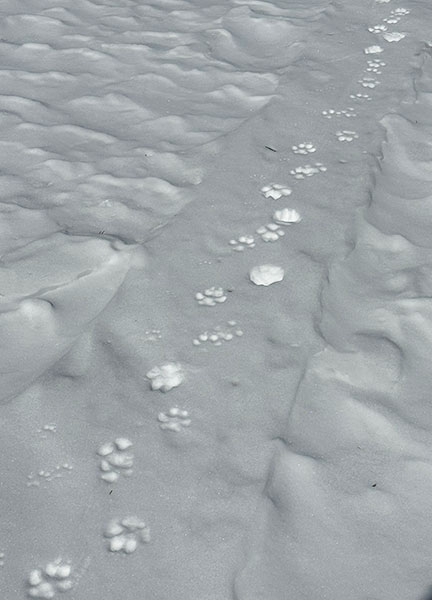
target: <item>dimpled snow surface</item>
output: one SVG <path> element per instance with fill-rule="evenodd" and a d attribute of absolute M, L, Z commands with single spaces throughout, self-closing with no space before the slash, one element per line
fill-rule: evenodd
<path fill-rule="evenodd" d="M 0 599 L 133 600 L 432 600 L 432 3 L 425 0 L 1 0 L 0 13 Z"/>

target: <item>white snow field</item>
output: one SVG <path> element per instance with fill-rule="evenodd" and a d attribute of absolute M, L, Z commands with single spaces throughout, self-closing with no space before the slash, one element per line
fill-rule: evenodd
<path fill-rule="evenodd" d="M 1 0 L 0 15 L 0 600 L 35 598 L 85 600 L 432 600 L 432 3 L 425 0 Z"/>

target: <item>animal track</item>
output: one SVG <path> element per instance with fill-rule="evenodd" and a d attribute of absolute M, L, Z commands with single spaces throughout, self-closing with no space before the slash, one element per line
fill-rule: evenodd
<path fill-rule="evenodd" d="M 184 380 L 184 374 L 181 365 L 177 363 L 167 363 L 159 367 L 155 367 L 148 372 L 147 371 L 146 377 L 150 380 L 151 390 L 159 390 L 163 392 L 167 392 L 174 388 L 179 386 Z"/>
<path fill-rule="evenodd" d="M 256 232 L 261 238 L 265 242 L 274 242 L 285 235 L 284 231 L 280 229 L 279 225 L 272 223 L 267 224 L 267 225 L 259 227 Z"/>
<path fill-rule="evenodd" d="M 160 412 L 158 416 L 159 425 L 162 430 L 167 430 L 175 432 L 180 432 L 183 427 L 189 427 L 191 423 L 188 411 L 174 407 L 165 412 Z"/>
<path fill-rule="evenodd" d="M 377 54 L 383 52 L 383 48 L 377 45 L 373 45 L 364 49 L 364 53 L 367 54 Z"/>
<path fill-rule="evenodd" d="M 52 423 L 44 425 L 42 428 L 41 428 L 37 430 L 38 433 L 42 433 L 47 432 L 56 433 L 57 431 L 57 425 L 53 423 Z M 47 437 L 45 434 L 41 437 L 44 439 L 48 438 Z"/>
<path fill-rule="evenodd" d="M 55 597 L 56 592 L 65 592 L 70 590 L 75 585 L 71 578 L 72 568 L 70 564 L 58 558 L 55 561 L 48 563 L 45 569 L 35 569 L 30 572 L 28 579 L 28 587 L 27 592 L 29 597 L 36 598 L 50 599 Z"/>
<path fill-rule="evenodd" d="M 411 11 L 408 9 L 401 7 L 399 7 L 392 10 L 391 13 L 392 16 L 405 16 L 409 14 L 410 14 Z"/>
<path fill-rule="evenodd" d="M 217 325 L 212 331 L 206 331 L 200 334 L 193 341 L 193 345 L 198 346 L 202 344 L 202 343 L 209 342 L 216 346 L 220 346 L 223 342 L 227 341 L 231 341 L 235 336 L 239 337 L 243 335 L 243 331 L 237 327 L 237 322 L 232 320 L 227 322 L 227 326 L 223 327 Z"/>
<path fill-rule="evenodd" d="M 162 338 L 161 331 L 158 329 L 152 329 L 154 330 L 149 330 L 145 331 L 145 341 L 153 342 L 161 339 Z"/>
<path fill-rule="evenodd" d="M 357 93 L 355 94 L 350 94 L 350 98 L 356 100 L 363 100 L 370 101 L 371 99 L 371 97 L 367 94 Z"/>
<path fill-rule="evenodd" d="M 387 31 L 387 26 L 385 25 L 376 25 L 368 27 L 368 31 L 372 33 L 380 34 L 381 33 Z"/>
<path fill-rule="evenodd" d="M 223 303 L 226 301 L 227 297 L 222 287 L 216 287 L 212 287 L 207 289 L 203 292 L 199 292 L 195 294 L 195 298 L 200 305 L 209 306 L 213 306 L 219 303 Z"/>
<path fill-rule="evenodd" d="M 128 476 L 132 474 L 134 456 L 130 449 L 133 445 L 131 441 L 126 438 L 118 438 L 113 442 L 108 442 L 101 445 L 96 453 L 101 457 L 100 465 L 101 475 L 101 479 L 109 483 L 115 483 L 119 478 L 120 474 Z"/>
<path fill-rule="evenodd" d="M 292 149 L 293 153 L 298 154 L 306 155 L 307 154 L 316 152 L 316 148 L 312 143 L 308 142 L 309 143 L 301 143 L 297 145 L 292 146 Z"/>
<path fill-rule="evenodd" d="M 359 82 L 358 83 L 363 86 L 361 87 L 373 89 L 374 88 L 380 84 L 380 82 L 374 78 L 370 77 L 364 77 L 357 81 Z"/>
<path fill-rule="evenodd" d="M 238 251 L 242 251 L 246 248 L 252 249 L 256 246 L 254 237 L 250 235 L 242 235 L 237 240 L 235 239 L 230 240 L 229 243 L 232 247 L 233 250 Z"/>
<path fill-rule="evenodd" d="M 270 184 L 261 188 L 261 193 L 267 198 L 271 198 L 277 200 L 284 196 L 288 196 L 293 192 L 289 187 L 279 184 Z"/>
<path fill-rule="evenodd" d="M 315 163 L 315 166 L 309 165 L 300 166 L 290 171 L 290 174 L 294 176 L 294 178 L 299 179 L 304 179 L 305 177 L 309 177 L 314 175 L 318 173 L 327 171 L 327 168 L 320 163 Z"/>
<path fill-rule="evenodd" d="M 137 548 L 140 543 L 148 543 L 151 539 L 150 534 L 150 530 L 146 523 L 135 516 L 132 516 L 121 519 L 112 519 L 104 531 L 104 536 L 107 540 L 107 547 L 110 552 L 121 552 L 125 554 L 132 554 Z"/>
<path fill-rule="evenodd" d="M 273 220 L 277 223 L 285 225 L 290 224 L 298 223 L 302 220 L 300 214 L 294 209 L 285 208 L 276 211 L 273 215 Z"/>
<path fill-rule="evenodd" d="M 323 116 L 330 119 L 334 117 L 339 117 L 343 116 L 347 118 L 355 117 L 357 116 L 355 112 L 353 107 L 348 107 L 350 108 L 339 110 L 339 111 L 332 109 L 323 110 L 322 113 Z"/>
<path fill-rule="evenodd" d="M 284 277 L 284 269 L 278 266 L 269 264 L 256 266 L 251 269 L 249 274 L 251 282 L 258 286 L 268 286 L 274 283 L 282 281 Z"/>
<path fill-rule="evenodd" d="M 353 131 L 343 130 L 341 131 L 336 132 L 336 134 L 338 141 L 343 142 L 350 142 L 359 137 L 357 133 Z"/>
<path fill-rule="evenodd" d="M 367 62 L 368 66 L 366 69 L 367 72 L 372 72 L 377 74 L 381 74 L 382 72 L 380 69 L 386 66 L 386 62 L 379 60 L 368 60 Z"/>
<path fill-rule="evenodd" d="M 389 24 L 398 24 L 401 19 L 401 17 L 399 16 L 390 16 L 388 17 L 383 19 L 383 21 Z"/>
<path fill-rule="evenodd" d="M 397 32 L 387 32 L 389 33 L 384 33 L 382 37 L 389 43 L 394 42 L 398 42 L 405 38 L 406 34 L 405 33 Z"/>
<path fill-rule="evenodd" d="M 45 482 L 50 482 L 55 479 L 63 477 L 65 471 L 69 472 L 74 468 L 69 463 L 65 463 L 61 465 L 57 465 L 54 469 L 48 470 L 43 469 L 39 471 L 36 474 L 32 473 L 27 476 L 27 487 L 33 486 L 38 487 Z"/>

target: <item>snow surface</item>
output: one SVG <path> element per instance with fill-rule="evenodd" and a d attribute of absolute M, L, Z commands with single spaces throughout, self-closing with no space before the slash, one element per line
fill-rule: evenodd
<path fill-rule="evenodd" d="M 0 458 L 0 599 L 131 600 L 429 600 L 432 596 L 432 368 L 432 7 L 429 0 L 102 0 L 3 0 L 0 4 L 0 128 L 0 415 L 2 446 Z M 264 290 L 251 283 L 249 273 L 261 265 L 274 265 L 286 276 Z"/>

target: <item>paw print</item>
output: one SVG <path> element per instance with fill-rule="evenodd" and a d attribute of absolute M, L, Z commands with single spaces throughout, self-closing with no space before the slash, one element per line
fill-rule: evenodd
<path fill-rule="evenodd" d="M 113 442 L 108 442 L 101 445 L 96 453 L 101 457 L 100 465 L 101 475 L 101 479 L 109 483 L 113 483 L 117 481 L 121 473 L 127 476 L 132 474 L 134 456 L 130 449 L 133 445 L 131 441 L 126 438 L 118 438 Z"/>
<path fill-rule="evenodd" d="M 401 19 L 401 17 L 399 16 L 390 16 L 388 17 L 383 19 L 383 21 L 389 24 L 398 24 Z"/>
<path fill-rule="evenodd" d="M 153 330 L 149 330 L 145 331 L 145 341 L 153 342 L 162 339 L 162 335 L 160 330 L 158 329 L 151 329 Z"/>
<path fill-rule="evenodd" d="M 380 69 L 386 66 L 386 62 L 379 60 L 368 60 L 367 62 L 368 66 L 366 69 L 367 72 L 373 72 L 377 74 L 381 74 L 382 72 Z"/>
<path fill-rule="evenodd" d="M 398 42 L 405 38 L 406 37 L 406 33 L 396 32 L 389 32 L 384 34 L 383 33 L 383 38 L 388 42 L 390 43 L 394 42 Z"/>
<path fill-rule="evenodd" d="M 237 240 L 235 239 L 230 240 L 229 243 L 235 251 L 242 251 L 246 248 L 252 249 L 256 246 L 255 241 L 253 236 L 249 235 L 242 235 Z"/>
<path fill-rule="evenodd" d="M 38 433 L 42 433 L 47 432 L 56 433 L 57 431 L 57 425 L 54 423 L 49 423 L 47 424 L 46 424 L 41 428 L 37 430 Z M 46 435 L 42 435 L 43 439 L 46 439 L 47 437 Z"/>
<path fill-rule="evenodd" d="M 277 200 L 284 196 L 288 196 L 292 193 L 291 189 L 283 185 L 279 184 L 270 184 L 261 188 L 261 193 L 267 198 L 271 198 Z"/>
<path fill-rule="evenodd" d="M 70 590 L 75 585 L 71 578 L 72 568 L 68 562 L 64 562 L 59 558 L 49 564 L 43 569 L 38 568 L 31 571 L 28 578 L 28 587 L 27 592 L 29 597 L 34 598 L 50 599 L 54 598 L 57 592 L 65 592 Z"/>
<path fill-rule="evenodd" d="M 226 327 L 217 326 L 211 331 L 206 331 L 198 335 L 198 337 L 193 340 L 193 345 L 198 346 L 206 342 L 211 342 L 215 346 L 221 346 L 223 342 L 227 341 L 231 341 L 235 336 L 240 337 L 243 335 L 243 331 L 237 327 L 237 322 L 233 320 L 229 320 Z"/>
<path fill-rule="evenodd" d="M 151 539 L 150 534 L 150 530 L 146 523 L 135 516 L 131 516 L 121 519 L 114 519 L 109 523 L 104 532 L 104 536 L 107 540 L 107 547 L 110 552 L 121 552 L 124 554 L 132 554 L 137 548 L 140 543 L 148 543 Z"/>
<path fill-rule="evenodd" d="M 377 54 L 383 52 L 383 48 L 378 45 L 373 45 L 364 49 L 364 53 L 367 54 Z"/>
<path fill-rule="evenodd" d="M 294 178 L 299 179 L 304 179 L 305 177 L 309 177 L 314 175 L 318 173 L 327 171 L 327 168 L 320 163 L 315 163 L 315 165 L 306 165 L 297 167 L 289 172 Z"/>
<path fill-rule="evenodd" d="M 258 286 L 268 286 L 278 282 L 282 281 L 284 277 L 284 269 L 278 266 L 269 264 L 255 266 L 251 269 L 249 275 L 251 282 Z"/>
<path fill-rule="evenodd" d="M 203 292 L 199 292 L 195 294 L 195 298 L 200 305 L 209 306 L 214 306 L 218 303 L 223 303 L 226 301 L 227 297 L 222 287 L 216 287 L 212 287 L 207 289 Z"/>
<path fill-rule="evenodd" d="M 158 418 L 159 423 L 162 430 L 166 430 L 176 432 L 180 432 L 183 427 L 189 427 L 191 423 L 188 411 L 184 410 L 175 407 L 170 409 L 166 412 L 159 413 Z"/>
<path fill-rule="evenodd" d="M 333 109 L 323 110 L 322 113 L 323 116 L 330 119 L 334 117 L 338 117 L 343 116 L 347 118 L 355 117 L 357 116 L 355 112 L 353 107 L 349 107 L 346 109 L 342 109 L 339 111 Z"/>
<path fill-rule="evenodd" d="M 400 16 L 405 16 L 409 14 L 410 14 L 410 10 L 402 7 L 401 7 L 394 9 L 391 11 L 391 15 Z"/>
<path fill-rule="evenodd" d="M 308 142 L 309 143 L 301 143 L 297 145 L 292 146 L 292 149 L 293 153 L 298 154 L 306 155 L 307 154 L 316 152 L 316 148 L 312 143 Z"/>
<path fill-rule="evenodd" d="M 56 467 L 51 469 L 42 469 L 36 473 L 30 473 L 27 477 L 27 487 L 31 487 L 34 486 L 38 487 L 42 484 L 43 486 L 46 482 L 50 482 L 55 479 L 62 478 L 64 474 L 72 471 L 74 466 L 68 463 L 64 463 L 61 465 L 56 465 Z"/>
<path fill-rule="evenodd" d="M 276 223 L 270 223 L 266 225 L 259 227 L 256 232 L 261 238 L 265 242 L 274 242 L 285 235 L 285 233 Z"/>
<path fill-rule="evenodd" d="M 364 77 L 357 81 L 362 87 L 367 88 L 373 89 L 374 88 L 380 84 L 380 82 L 374 78 L 370 77 Z"/>
<path fill-rule="evenodd" d="M 379 34 L 384 32 L 387 31 L 387 26 L 385 25 L 376 25 L 368 27 L 368 30 L 369 32 Z"/>
<path fill-rule="evenodd" d="M 299 213 L 294 209 L 285 208 L 276 211 L 273 215 L 273 220 L 277 223 L 285 225 L 299 223 L 302 219 Z"/>
<path fill-rule="evenodd" d="M 341 131 L 336 132 L 336 134 L 338 141 L 343 142 L 350 142 L 359 137 L 357 133 L 353 131 L 343 130 Z"/>
<path fill-rule="evenodd" d="M 179 386 L 184 380 L 184 374 L 181 365 L 177 363 L 168 363 L 159 367 L 155 367 L 148 372 L 147 372 L 146 376 L 150 381 L 151 390 L 159 390 L 163 392 L 167 392 L 174 388 Z"/>
<path fill-rule="evenodd" d="M 370 95 L 361 93 L 358 93 L 354 94 L 350 94 L 350 98 L 359 101 L 370 101 L 371 99 Z"/>

